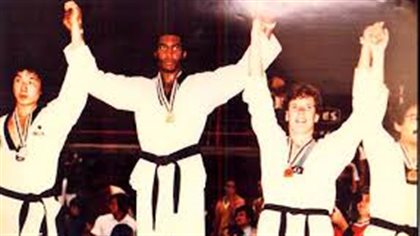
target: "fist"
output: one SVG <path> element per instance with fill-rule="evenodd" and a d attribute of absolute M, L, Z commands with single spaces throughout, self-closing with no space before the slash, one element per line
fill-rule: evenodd
<path fill-rule="evenodd" d="M 77 29 L 81 30 L 82 26 L 82 13 L 80 7 L 73 1 L 66 1 L 64 5 L 64 12 L 63 23 L 66 28 L 70 31 Z"/>
<path fill-rule="evenodd" d="M 360 39 L 360 44 L 370 46 L 373 50 L 380 49 L 385 49 L 388 43 L 389 39 L 389 34 L 388 30 L 384 27 L 384 22 L 377 22 L 365 28 L 363 35 Z"/>

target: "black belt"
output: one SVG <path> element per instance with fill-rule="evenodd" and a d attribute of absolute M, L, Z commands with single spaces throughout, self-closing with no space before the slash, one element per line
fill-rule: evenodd
<path fill-rule="evenodd" d="M 152 209 L 153 225 L 153 229 L 155 229 L 156 217 L 156 211 L 159 188 L 158 169 L 161 166 L 165 166 L 169 164 L 174 164 L 175 166 L 174 176 L 173 195 L 173 208 L 174 214 L 178 212 L 180 189 L 181 173 L 178 161 L 199 153 L 199 146 L 196 144 L 184 148 L 165 156 L 158 156 L 154 154 L 146 152 L 140 152 L 140 158 L 156 164 L 154 176 L 152 196 Z"/>
<path fill-rule="evenodd" d="M 395 235 L 396 235 L 401 232 L 405 233 L 411 236 L 418 236 L 418 228 L 407 225 L 402 225 L 393 223 L 389 221 L 378 218 L 372 217 L 370 219 L 370 224 L 396 232 Z"/>
<path fill-rule="evenodd" d="M 43 198 L 47 198 L 55 195 L 55 189 L 52 188 L 43 192 L 40 194 L 34 194 L 30 193 L 26 194 L 21 193 L 11 190 L 0 187 L 0 194 L 5 196 L 11 198 L 23 201 L 19 213 L 19 235 L 21 235 L 23 227 L 26 221 L 28 215 L 30 203 L 34 202 L 38 202 L 42 203 L 44 207 L 44 211 L 43 224 L 47 223 L 46 222 L 46 214 L 47 214 L 44 202 L 43 203 Z"/>
<path fill-rule="evenodd" d="M 310 234 L 309 228 L 308 217 L 310 215 L 324 215 L 329 216 L 329 211 L 324 209 L 308 208 L 296 208 L 273 204 L 265 204 L 264 206 L 264 210 L 269 210 L 276 211 L 281 213 L 281 218 L 279 230 L 278 235 L 281 236 L 285 236 L 286 231 L 287 219 L 287 213 L 289 213 L 295 215 L 301 214 L 302 215 L 306 215 L 305 224 L 305 231 L 304 235 L 309 236 Z"/>

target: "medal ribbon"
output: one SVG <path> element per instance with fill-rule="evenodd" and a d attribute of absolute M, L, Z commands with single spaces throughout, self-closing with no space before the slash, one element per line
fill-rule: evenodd
<path fill-rule="evenodd" d="M 32 113 L 29 114 L 25 122 L 25 127 L 22 128 L 20 125 L 20 121 L 19 123 L 18 118 L 16 111 L 15 111 L 13 115 L 13 119 L 15 123 L 15 128 L 18 135 L 20 144 L 19 143 L 18 150 L 21 148 L 26 146 L 26 142 L 28 135 L 29 127 L 32 120 Z"/>
<path fill-rule="evenodd" d="M 401 149 L 403 153 L 404 161 L 404 162 L 408 169 L 413 170 L 417 170 L 417 163 L 416 163 L 409 158 L 405 147 L 401 144 L 400 145 Z"/>
<path fill-rule="evenodd" d="M 178 81 L 176 79 L 175 81 L 172 87 L 172 88 L 169 101 L 165 95 L 162 78 L 160 74 L 158 76 L 157 83 L 157 87 L 158 97 L 161 104 L 162 106 L 163 104 L 168 112 L 168 113 L 172 113 L 176 93 L 178 89 L 179 85 Z M 176 76 L 179 77 L 180 73 Z"/>
<path fill-rule="evenodd" d="M 298 160 L 299 157 L 299 159 L 303 157 L 305 155 L 301 155 L 304 150 L 315 140 L 312 138 L 305 144 L 300 148 L 298 152 L 292 160 L 291 159 L 293 143 L 293 142 L 290 138 L 290 143 L 288 157 L 287 162 L 290 167 L 294 165 Z"/>

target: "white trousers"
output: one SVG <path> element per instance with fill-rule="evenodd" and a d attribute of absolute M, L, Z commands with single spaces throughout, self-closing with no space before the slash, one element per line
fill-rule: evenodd
<path fill-rule="evenodd" d="M 19 236 L 19 213 L 23 202 L 22 201 L 0 195 L 0 236 Z M 24 236 L 35 236 L 39 235 L 40 227 L 45 213 L 43 204 L 39 202 L 31 203 L 30 204 L 28 213 L 27 218 L 23 227 L 21 235 Z M 47 216 L 47 225 L 48 235 L 51 236 L 57 235 L 57 231 L 56 226 L 55 219 L 62 205 L 53 197 L 43 199 L 45 205 Z"/>
<path fill-rule="evenodd" d="M 278 235 L 280 224 L 281 213 L 276 211 L 268 210 L 263 210 L 260 215 L 258 222 L 257 233 L 258 236 L 274 236 Z M 329 216 L 319 215 L 310 215 L 308 219 L 309 227 L 311 236 L 333 236 L 334 234 L 332 225 L 331 220 Z M 293 215 L 287 212 L 286 236 L 293 236 L 304 235 L 306 215 Z"/>

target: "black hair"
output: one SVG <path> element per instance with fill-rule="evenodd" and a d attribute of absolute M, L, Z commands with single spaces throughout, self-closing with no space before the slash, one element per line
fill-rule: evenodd
<path fill-rule="evenodd" d="M 120 211 L 124 214 L 127 214 L 130 206 L 129 201 L 129 199 L 127 195 L 122 193 L 118 193 L 118 194 L 111 195 L 109 201 L 111 202 L 112 199 L 116 199 L 119 210 Z"/>
<path fill-rule="evenodd" d="M 130 236 L 134 235 L 134 231 L 133 230 L 129 225 L 125 224 L 118 224 L 112 229 L 111 236 Z"/>
<path fill-rule="evenodd" d="M 235 209 L 234 217 L 235 217 L 241 212 L 245 212 L 247 216 L 250 221 L 251 225 L 253 223 L 254 219 L 254 212 L 252 208 L 248 205 L 243 205 Z"/>

